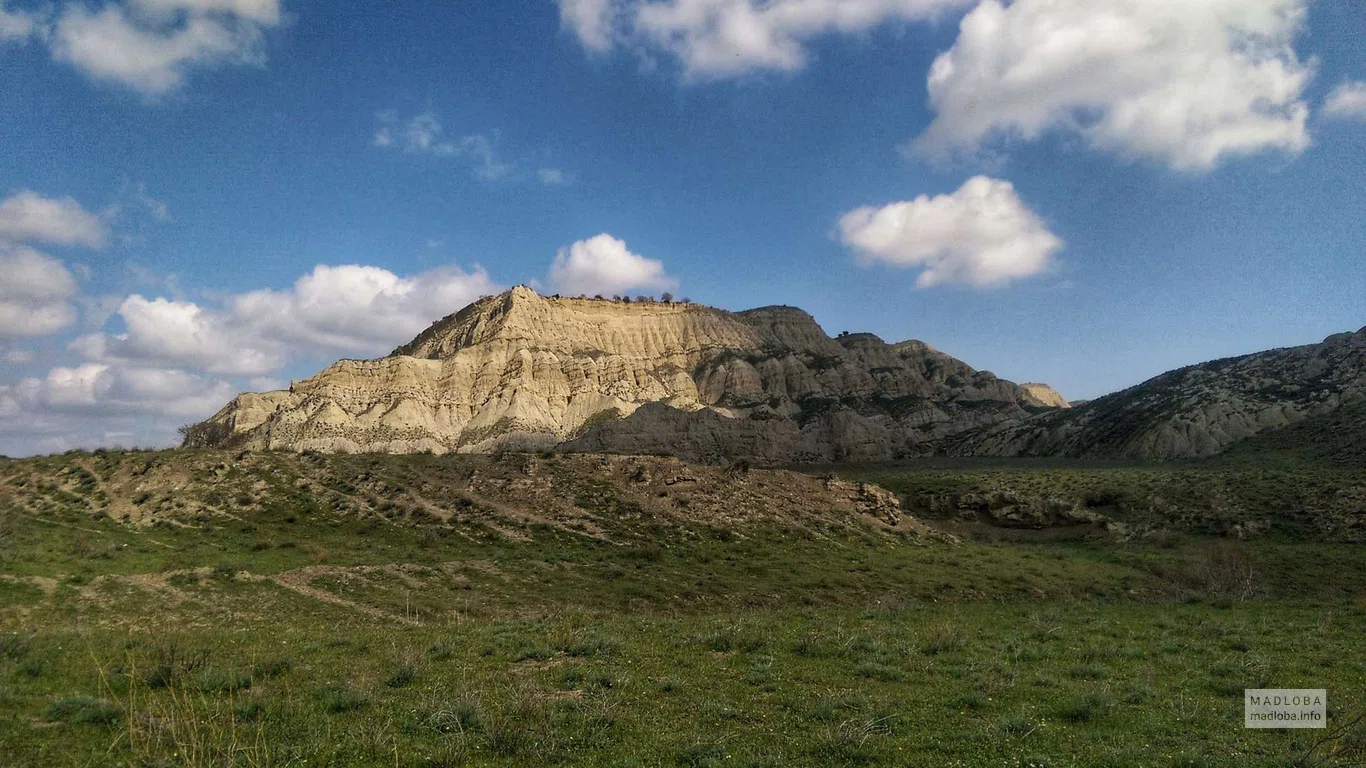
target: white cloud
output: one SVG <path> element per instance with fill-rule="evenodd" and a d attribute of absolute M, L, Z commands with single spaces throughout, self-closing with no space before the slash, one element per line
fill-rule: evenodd
<path fill-rule="evenodd" d="M 616 12 L 613 0 L 556 0 L 560 12 L 562 28 L 573 32 L 585 49 L 595 53 L 604 53 L 611 50 L 614 20 Z"/>
<path fill-rule="evenodd" d="M 463 137 L 457 145 L 457 154 L 472 161 L 477 177 L 486 180 L 494 180 L 504 177 L 513 169 L 513 165 L 501 161 L 497 156 L 494 149 L 492 140 L 484 134 Z"/>
<path fill-rule="evenodd" d="M 380 267 L 354 265 L 320 266 L 297 280 L 290 291 L 263 290 L 232 297 L 227 304 L 234 320 L 264 337 L 283 339 L 296 344 L 356 354 L 383 354 L 412 339 L 435 320 L 454 312 L 483 295 L 501 290 L 481 267 L 468 272 L 453 267 L 438 269 L 403 278 Z"/>
<path fill-rule="evenodd" d="M 376 266 L 319 266 L 284 292 L 266 289 L 226 297 L 218 308 L 206 308 L 192 302 L 133 295 L 124 300 L 117 311 L 126 330 L 118 334 L 95 333 L 76 338 L 69 349 L 92 362 L 184 368 L 218 375 L 259 376 L 280 370 L 292 357 L 329 353 L 376 357 L 411 339 L 432 322 L 459 309 L 483 295 L 499 290 L 482 269 L 466 272 L 451 267 L 404 278 Z"/>
<path fill-rule="evenodd" d="M 618 39 L 633 47 L 659 50 L 678 58 L 687 78 L 710 79 L 737 76 L 760 70 L 795 71 L 807 64 L 807 42 L 824 34 L 858 34 L 888 22 L 930 20 L 949 10 L 968 6 L 975 0 L 646 0 L 558 0 L 563 27 L 573 32 L 587 50 L 598 53 L 609 51 Z"/>
<path fill-rule="evenodd" d="M 21 338 L 47 335 L 71 326 L 76 321 L 77 311 L 70 301 L 77 291 L 76 279 L 61 262 L 24 246 L 11 246 L 0 243 L 0 312 L 0 338 Z"/>
<path fill-rule="evenodd" d="M 21 410 L 52 413 L 83 413 L 96 410 L 104 414 L 153 413 L 180 416 L 195 416 L 211 413 L 229 400 L 235 393 L 227 382 L 209 380 L 178 370 L 154 368 L 127 367 L 97 363 L 86 363 L 73 368 L 55 367 L 43 378 L 27 378 L 13 385 L 0 386 L 0 393 Z"/>
<path fill-rule="evenodd" d="M 282 388 L 286 383 L 272 376 L 287 363 L 321 354 L 369 356 L 384 354 L 417 335 L 431 323 L 500 288 L 479 267 L 469 272 L 447 267 L 404 278 L 372 266 L 318 266 L 285 291 L 264 290 L 229 296 L 211 307 L 163 298 L 127 297 L 117 306 L 123 332 L 86 334 L 72 341 L 68 349 L 86 360 L 82 365 L 52 368 L 45 377 L 0 385 L 0 452 L 14 455 L 69 448 L 119 444 L 173 444 L 177 425 L 206 418 L 232 398 L 243 376 L 254 390 Z M 26 298 L 62 295 L 70 286 L 25 278 Z"/>
<path fill-rule="evenodd" d="M 899 267 L 922 267 L 916 284 L 922 288 L 949 283 L 962 283 L 978 287 L 996 286 L 1043 272 L 1050 267 L 1054 255 L 1063 245 L 1062 241 L 1046 229 L 1041 219 L 1021 202 L 1011 183 L 977 175 L 954 193 L 894 203 L 880 208 L 864 207 L 845 214 L 838 223 L 843 243 L 854 249 L 865 263 L 882 263 Z"/>
<path fill-rule="evenodd" d="M 402 127 L 403 151 L 413 153 L 429 153 L 441 155 L 455 154 L 455 144 L 440 140 L 444 129 L 432 113 L 425 113 L 414 117 Z"/>
<path fill-rule="evenodd" d="M 103 447 L 169 447 L 179 443 L 177 429 L 181 424 L 199 421 L 214 412 L 210 411 L 183 416 L 162 413 L 154 410 L 103 412 L 97 407 L 93 409 L 56 411 L 45 407 L 26 405 L 22 408 L 6 393 L 4 385 L 0 385 L 0 454 L 11 456 L 57 453 L 72 449 L 93 449 Z M 14 406 L 12 411 L 7 411 L 7 404 Z"/>
<path fill-rule="evenodd" d="M 0 239 L 21 242 L 42 242 L 66 246 L 102 247 L 108 239 L 108 229 L 106 222 L 98 216 L 87 211 L 73 198 L 48 198 L 28 190 L 21 190 L 0 202 Z"/>
<path fill-rule="evenodd" d="M 1366 120 L 1366 82 L 1354 81 L 1342 83 L 1333 90 L 1325 101 L 1322 111 L 1325 116 L 1336 118 Z"/>
<path fill-rule="evenodd" d="M 997 0 L 984 0 L 962 20 L 956 45 L 936 59 L 928 78 L 929 97 L 937 118 L 913 146 L 923 154 L 933 155 L 974 150 L 995 136 L 1032 140 L 1051 130 L 1076 131 L 1096 148 L 1135 158 L 1151 158 L 1181 170 L 1206 170 L 1228 157 L 1276 149 L 1295 154 L 1311 143 L 1305 125 L 1309 109 L 1299 97 L 1313 74 L 1314 62 L 1301 62 L 1291 46 L 1305 19 L 1307 0 L 1202 0 L 1177 4 L 1128 0 L 1016 0 L 1008 6 Z"/>
<path fill-rule="evenodd" d="M 289 382 L 279 379 L 271 377 L 252 377 L 248 382 L 250 389 L 254 392 L 267 392 L 281 390 L 285 389 L 289 386 Z"/>
<path fill-rule="evenodd" d="M 235 15 L 266 26 L 275 26 L 281 22 L 281 12 L 279 0 L 131 0 L 131 4 L 151 14 L 171 15 L 183 11 L 194 14 L 225 13 Z"/>
<path fill-rule="evenodd" d="M 444 155 L 454 155 L 458 152 L 457 143 L 443 139 L 444 128 L 432 112 L 424 113 L 402 122 L 395 110 L 385 110 L 376 114 L 376 119 L 379 124 L 374 139 L 375 146 L 386 148 L 396 146 L 406 153 Z"/>
<path fill-rule="evenodd" d="M 217 374 L 252 375 L 276 370 L 287 362 L 286 349 L 276 341 L 249 336 L 231 316 L 210 312 L 193 303 L 159 298 L 150 300 L 136 294 L 126 298 L 117 311 L 127 330 L 123 333 L 111 336 L 99 333 L 82 336 L 72 342 L 71 348 L 89 360 L 185 367 Z"/>
<path fill-rule="evenodd" d="M 408 154 L 426 154 L 436 156 L 462 158 L 470 162 L 476 175 L 483 180 L 495 180 L 506 176 L 515 166 L 498 158 L 491 138 L 480 133 L 451 139 L 445 137 L 445 129 L 432 112 L 426 112 L 405 121 L 401 120 L 396 111 L 386 110 L 376 114 L 378 124 L 373 140 L 374 146 L 382 148 L 396 148 Z"/>
<path fill-rule="evenodd" d="M 624 242 L 607 234 L 601 234 L 559 250 L 554 259 L 549 276 L 550 282 L 558 292 L 569 294 L 618 294 L 633 290 L 670 290 L 677 287 L 677 281 L 667 275 L 661 262 L 630 252 Z"/>
<path fill-rule="evenodd" d="M 537 177 L 543 185 L 550 186 L 561 186 L 569 183 L 569 176 L 563 170 L 555 168 L 542 168 L 537 171 Z"/>
<path fill-rule="evenodd" d="M 279 0 L 131 0 L 123 4 L 112 2 L 95 11 L 80 3 L 69 3 L 53 29 L 51 44 L 54 58 L 68 62 L 97 79 L 114 82 L 149 95 L 165 94 L 182 86 L 193 69 L 232 65 L 264 66 L 264 30 L 279 25 L 281 18 Z"/>
<path fill-rule="evenodd" d="M 0 3 L 0 44 L 9 41 L 22 43 L 34 36 L 41 35 L 43 30 L 41 17 L 37 13 L 20 10 L 8 11 L 8 3 Z"/>

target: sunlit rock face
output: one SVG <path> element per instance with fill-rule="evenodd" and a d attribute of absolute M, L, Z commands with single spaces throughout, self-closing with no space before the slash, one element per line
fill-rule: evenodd
<path fill-rule="evenodd" d="M 948 438 L 1067 404 L 1043 385 L 1020 386 L 977 370 L 916 340 L 889 345 L 868 333 L 829 338 L 809 314 L 791 307 L 769 307 L 735 313 L 691 303 L 631 302 L 543 296 L 519 286 L 504 294 L 485 298 L 436 323 L 389 356 L 372 361 L 342 360 L 285 391 L 240 395 L 209 420 L 190 429 L 187 445 L 343 452 L 479 452 L 544 449 L 670 454 L 701 460 L 744 458 L 767 463 L 879 459 L 935 453 Z"/>

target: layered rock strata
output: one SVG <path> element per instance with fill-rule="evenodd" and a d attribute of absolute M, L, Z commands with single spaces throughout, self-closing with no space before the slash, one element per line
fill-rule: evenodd
<path fill-rule="evenodd" d="M 770 307 L 735 313 L 691 303 L 625 302 L 543 296 L 519 286 L 506 293 L 483 299 L 432 325 L 409 344 L 378 360 L 343 360 L 283 391 L 240 395 L 210 419 L 189 429 L 186 445 L 345 452 L 483 452 L 544 449 L 671 454 L 700 461 L 744 458 L 763 463 L 880 459 L 932 453 L 969 432 L 1065 407 L 1067 402 L 1044 384 L 1017 385 L 973 368 L 917 340 L 888 344 L 868 333 L 829 338 L 809 314 L 790 307 Z"/>

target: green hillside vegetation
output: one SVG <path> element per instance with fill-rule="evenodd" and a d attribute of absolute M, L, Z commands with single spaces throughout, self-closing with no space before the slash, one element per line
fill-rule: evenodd
<path fill-rule="evenodd" d="M 970 521 L 891 524 L 850 509 L 798 510 L 839 480 L 731 468 L 690 468 L 671 460 L 541 456 L 338 456 L 171 451 L 74 454 L 0 464 L 0 753 L 6 766 L 255 766 L 654 765 L 1356 766 L 1366 759 L 1366 730 L 1352 724 L 1366 698 L 1366 563 L 1359 546 L 1292 525 L 1239 541 L 1173 525 L 1135 536 L 1091 522 L 1036 530 Z M 1095 469 L 1030 466 L 865 469 L 902 493 L 956 493 L 1013 478 L 1082 495 L 1108 487 L 1194 489 L 1218 469 Z M 1332 732 L 1243 730 L 1244 687 L 1327 687 Z M 1254 476 L 1227 474 L 1230 489 Z"/>

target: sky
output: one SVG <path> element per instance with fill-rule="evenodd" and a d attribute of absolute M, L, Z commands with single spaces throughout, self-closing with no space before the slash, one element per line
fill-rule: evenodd
<path fill-rule="evenodd" d="M 323 0 L 0 0 L 0 454 L 16 456 L 102 446 L 170 446 L 179 426 L 208 417 L 238 392 L 285 387 L 339 358 L 379 357 L 479 296 L 527 283 L 545 293 L 658 295 L 665 292 L 731 310 L 781 303 L 808 310 L 828 333 L 870 331 L 889 341 L 916 338 L 1008 380 L 1049 382 L 1070 399 L 1095 398 L 1184 364 L 1313 341 L 1366 323 L 1366 0 L 730 0 L 413 0 L 400 4 Z"/>

